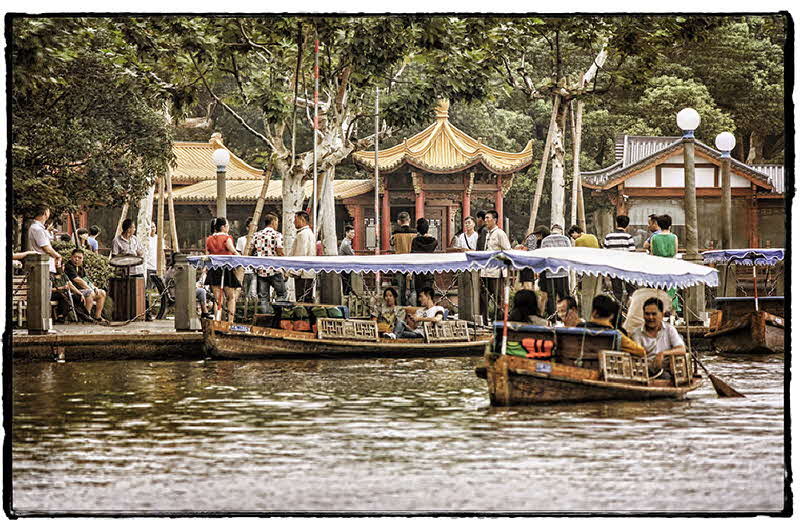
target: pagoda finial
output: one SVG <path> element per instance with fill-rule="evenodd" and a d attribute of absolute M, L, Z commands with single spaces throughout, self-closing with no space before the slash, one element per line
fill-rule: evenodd
<path fill-rule="evenodd" d="M 450 104 L 448 99 L 439 99 L 436 109 L 436 119 L 449 119 L 449 106 Z"/>
<path fill-rule="evenodd" d="M 209 144 L 210 143 L 218 148 L 224 148 L 223 139 L 222 134 L 219 132 L 214 132 L 209 140 Z"/>

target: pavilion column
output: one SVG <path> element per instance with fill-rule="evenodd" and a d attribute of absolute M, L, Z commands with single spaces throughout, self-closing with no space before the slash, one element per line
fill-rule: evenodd
<path fill-rule="evenodd" d="M 387 178 L 384 177 L 381 217 L 381 252 L 389 252 L 390 248 L 391 227 L 392 221 L 390 209 L 390 198 Z"/>
<path fill-rule="evenodd" d="M 498 223 L 501 227 L 501 229 L 504 224 L 503 205 L 503 191 L 502 187 L 503 179 L 503 175 L 497 175 L 497 188 L 495 198 L 495 208 L 498 213 Z"/>
<path fill-rule="evenodd" d="M 750 232 L 749 233 L 749 242 L 750 248 L 758 248 L 760 243 L 759 228 L 758 205 L 755 185 L 751 184 L 751 196 L 749 210 L 749 219 L 748 224 Z"/>
<path fill-rule="evenodd" d="M 463 219 L 471 215 L 471 191 L 472 181 L 475 175 L 472 174 L 468 175 L 463 175 L 464 184 L 464 188 L 462 196 L 462 219 Z"/>
<path fill-rule="evenodd" d="M 627 215 L 627 207 L 625 202 L 624 193 L 624 186 L 621 184 L 616 187 L 617 191 L 616 206 L 616 215 Z M 616 222 L 612 227 L 616 228 Z"/>
<path fill-rule="evenodd" d="M 357 204 L 350 205 L 346 205 L 347 212 L 353 219 L 352 224 L 355 230 L 355 236 L 353 240 L 353 247 L 355 251 L 364 250 L 365 229 L 363 207 Z"/>
<path fill-rule="evenodd" d="M 425 193 L 422 187 L 424 179 L 422 174 L 412 173 L 412 179 L 416 196 L 415 203 L 415 219 L 425 217 L 425 208 L 424 204 L 425 198 Z"/>

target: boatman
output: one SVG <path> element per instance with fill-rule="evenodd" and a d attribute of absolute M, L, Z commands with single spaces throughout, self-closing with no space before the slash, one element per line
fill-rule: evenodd
<path fill-rule="evenodd" d="M 632 339 L 646 350 L 649 372 L 652 378 L 658 377 L 665 379 L 671 379 L 671 375 L 668 371 L 664 371 L 665 367 L 664 358 L 670 354 L 684 353 L 686 349 L 683 341 L 677 330 L 671 325 L 664 321 L 664 303 L 656 297 L 651 297 L 645 301 L 643 307 L 644 327 L 635 329 L 632 334 Z"/>

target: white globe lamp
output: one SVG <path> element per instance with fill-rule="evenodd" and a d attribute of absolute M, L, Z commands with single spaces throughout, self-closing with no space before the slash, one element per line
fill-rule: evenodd
<path fill-rule="evenodd" d="M 212 155 L 212 159 L 215 165 L 220 169 L 224 170 L 227 166 L 230 160 L 230 154 L 228 150 L 224 148 L 219 148 L 214 151 Z"/>
<path fill-rule="evenodd" d="M 721 132 L 716 136 L 715 140 L 715 144 L 718 150 L 720 150 L 722 157 L 730 157 L 730 153 L 736 144 L 736 140 L 734 135 L 729 132 Z"/>
<path fill-rule="evenodd" d="M 694 108 L 685 108 L 677 114 L 677 123 L 680 129 L 683 130 L 685 138 L 693 138 L 694 136 L 693 132 L 697 129 L 701 121 L 699 113 Z"/>

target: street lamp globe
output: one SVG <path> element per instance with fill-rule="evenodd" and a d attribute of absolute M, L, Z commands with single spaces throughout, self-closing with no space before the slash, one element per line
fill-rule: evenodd
<path fill-rule="evenodd" d="M 723 157 L 729 157 L 732 150 L 736 146 L 736 141 L 735 137 L 732 133 L 728 132 L 721 132 L 716 136 L 715 141 L 716 148 L 721 151 Z"/>
<path fill-rule="evenodd" d="M 224 170 L 228 164 L 230 160 L 230 154 L 228 150 L 224 148 L 219 148 L 214 151 L 212 155 L 212 159 L 215 165 L 220 169 Z"/>
<path fill-rule="evenodd" d="M 696 110 L 692 108 L 685 108 L 677 114 L 677 123 L 680 129 L 684 131 L 684 137 L 694 137 L 693 131 L 697 129 L 701 122 L 700 116 Z"/>

